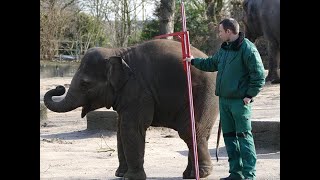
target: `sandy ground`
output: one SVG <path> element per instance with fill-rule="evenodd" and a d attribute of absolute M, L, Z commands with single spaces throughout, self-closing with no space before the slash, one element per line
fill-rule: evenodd
<path fill-rule="evenodd" d="M 87 131 L 86 117 L 80 118 L 81 107 L 73 111 L 65 113 L 56 113 L 48 110 L 48 118 L 45 122 L 46 126 L 40 126 L 40 179 L 105 179 L 112 180 L 121 179 L 114 176 L 115 171 L 118 167 L 118 163 L 116 145 L 116 133 L 111 131 Z M 144 167 L 148 179 L 182 180 L 182 174 L 187 164 L 187 147 L 174 130 L 162 128 L 148 130 L 146 138 L 145 162 Z M 258 120 L 263 120 L 280 121 L 280 85 L 266 85 L 262 91 L 256 98 L 253 107 L 253 119 Z M 280 151 L 274 151 L 263 149 L 257 149 L 257 170 L 256 174 L 258 180 L 273 180 L 280 179 Z M 216 123 L 210 138 L 209 150 L 211 154 L 213 165 L 213 173 L 206 179 L 217 180 L 222 177 L 228 176 L 228 163 L 223 137 L 220 142 L 219 161 L 217 162 L 215 157 L 217 130 L 218 123 Z M 63 78 L 50 78 L 40 79 L 40 100 L 43 98 L 43 94 L 48 90 L 54 88 L 58 85 L 67 85 L 71 82 L 71 78 L 67 77 Z"/>

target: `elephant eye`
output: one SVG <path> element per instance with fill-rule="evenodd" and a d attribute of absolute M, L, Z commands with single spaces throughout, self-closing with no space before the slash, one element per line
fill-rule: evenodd
<path fill-rule="evenodd" d="M 82 88 L 87 89 L 90 87 L 90 82 L 89 81 L 81 80 L 80 84 Z"/>

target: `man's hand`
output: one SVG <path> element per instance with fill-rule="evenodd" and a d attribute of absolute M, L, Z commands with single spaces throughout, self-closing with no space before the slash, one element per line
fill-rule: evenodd
<path fill-rule="evenodd" d="M 191 62 L 191 61 L 194 57 L 191 55 L 191 56 L 186 58 L 185 60 L 184 58 L 184 61 Z"/>
<path fill-rule="evenodd" d="M 252 99 L 247 97 L 246 96 L 243 100 L 244 104 L 246 105 L 250 103 Z"/>

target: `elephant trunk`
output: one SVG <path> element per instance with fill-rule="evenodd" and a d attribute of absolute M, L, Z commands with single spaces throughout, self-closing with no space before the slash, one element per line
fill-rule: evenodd
<path fill-rule="evenodd" d="M 74 96 L 68 90 L 68 92 L 64 99 L 58 102 L 53 101 L 52 97 L 55 96 L 60 96 L 64 94 L 65 92 L 65 87 L 61 86 L 57 86 L 56 88 L 48 91 L 44 96 L 44 103 L 47 108 L 52 111 L 57 112 L 67 112 L 71 111 L 75 109 L 80 106 L 79 105 L 76 97 L 75 99 Z"/>

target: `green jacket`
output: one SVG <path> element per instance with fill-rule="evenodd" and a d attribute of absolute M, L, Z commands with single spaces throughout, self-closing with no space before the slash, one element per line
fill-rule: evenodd
<path fill-rule="evenodd" d="M 246 38 L 244 37 L 243 33 L 239 32 L 239 37 L 236 41 L 229 43 L 224 42 L 218 52 L 211 56 L 207 58 L 196 58 L 192 59 L 191 64 L 200 70 L 213 72 L 218 70 L 216 81 L 216 86 L 215 95 L 228 98 L 235 98 L 254 97 L 260 92 L 262 88 L 265 83 L 265 79 L 264 68 L 260 55 L 255 45 Z"/>

